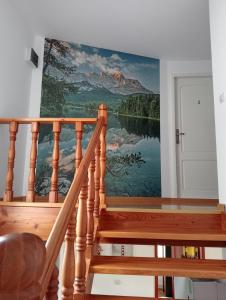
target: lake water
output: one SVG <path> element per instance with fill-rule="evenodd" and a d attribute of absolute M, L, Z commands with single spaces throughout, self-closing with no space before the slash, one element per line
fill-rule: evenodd
<path fill-rule="evenodd" d="M 107 195 L 112 196 L 161 196 L 160 147 L 160 122 L 144 119 L 115 115 L 109 112 L 108 119 L 107 142 L 107 168 L 106 183 Z M 74 167 L 74 152 L 75 138 L 74 129 L 69 126 L 64 126 L 62 130 L 60 146 L 62 156 L 67 164 L 66 166 L 60 166 L 60 177 L 62 177 L 62 181 L 69 180 L 73 177 Z M 51 156 L 52 148 L 52 143 L 48 141 L 44 138 L 39 145 L 38 171 L 42 166 L 47 157 Z M 80 109 L 71 109 L 67 111 L 67 117 L 96 117 L 97 113 Z M 92 129 L 89 125 L 85 130 L 83 141 L 83 149 L 87 147 L 88 141 L 91 135 Z M 40 176 L 44 177 L 42 172 Z"/>

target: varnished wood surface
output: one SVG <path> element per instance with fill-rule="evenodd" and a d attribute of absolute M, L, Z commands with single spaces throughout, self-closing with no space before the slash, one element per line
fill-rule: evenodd
<path fill-rule="evenodd" d="M 37 122 L 32 122 L 31 126 L 32 144 L 31 142 L 30 159 L 29 172 L 28 181 L 28 187 L 26 199 L 27 202 L 33 202 L 35 199 L 35 188 L 36 176 L 36 172 L 37 152 L 37 143 L 39 131 L 39 123 Z"/>
<path fill-rule="evenodd" d="M 168 207 L 163 206 L 163 207 L 142 208 L 132 207 L 102 207 L 105 209 L 109 212 L 126 212 L 139 213 L 146 212 L 150 213 L 154 212 L 165 213 L 172 213 L 180 214 L 184 213 L 189 214 L 220 214 L 225 211 L 221 209 L 221 206 L 200 208 L 200 206 L 197 210 L 197 207 L 190 207 L 190 210 L 187 206 L 182 207 L 184 208 L 167 206 Z"/>
<path fill-rule="evenodd" d="M 82 186 L 86 177 L 90 163 L 93 157 L 96 146 L 99 139 L 103 124 L 104 124 L 104 119 L 101 117 L 99 117 L 94 131 L 87 148 L 84 156 L 79 166 L 78 170 L 63 204 L 62 208 L 50 233 L 49 237 L 46 244 L 47 256 L 42 276 L 40 282 L 42 289 L 40 297 L 41 299 L 44 297 L 47 287 L 49 281 L 57 258 L 62 244 L 64 239 L 65 234 L 73 211 L 76 203 Z"/>
<path fill-rule="evenodd" d="M 4 202 L 0 204 L 0 235 L 2 235 L 14 232 L 21 233 L 26 232 L 35 234 L 44 240 L 48 239 L 50 232 L 52 228 L 60 210 L 62 204 L 55 205 L 51 207 L 51 203 L 41 204 L 41 208 L 37 203 L 21 203 L 17 204 Z"/>
<path fill-rule="evenodd" d="M 106 202 L 107 200 L 107 206 L 114 207 L 125 207 L 123 206 L 130 207 L 147 207 L 165 205 L 172 205 L 191 206 L 216 206 L 220 203 L 218 199 L 204 199 L 196 198 L 198 199 L 192 198 L 173 198 L 151 197 L 119 197 L 113 196 L 111 197 L 107 197 Z"/>
<path fill-rule="evenodd" d="M 16 202 L 18 201 L 6 202 L 0 201 L 0 207 L 8 206 L 9 207 L 34 207 L 51 208 L 61 208 L 63 204 L 64 203 L 58 203 L 40 202 L 30 202 L 32 203 L 24 202 Z"/>
<path fill-rule="evenodd" d="M 194 199 L 172 198 L 150 197 L 107 197 L 107 206 L 109 209 L 113 209 L 136 210 L 149 209 L 154 210 L 169 211 L 172 205 L 176 211 L 182 211 L 181 208 L 182 206 L 184 210 L 190 211 L 193 213 L 195 208 L 197 212 L 197 206 L 199 207 L 198 209 L 201 213 L 201 208 L 204 213 L 209 210 L 214 211 L 224 211 L 224 204 L 219 204 L 217 199 Z M 41 196 L 35 195 L 35 202 L 48 202 L 48 196 Z M 26 201 L 26 196 L 17 196 L 9 200 L 18 202 L 22 201 Z M 65 197 L 59 194 L 58 199 L 60 203 L 64 201 Z M 0 203 L 4 199 L 0 198 Z M 168 208 L 163 208 L 166 204 Z"/>
<path fill-rule="evenodd" d="M 47 203 L 49 200 L 49 196 L 41 196 L 35 195 L 34 200 L 35 203 Z M 18 196 L 14 197 L 15 198 L 8 200 L 13 203 L 14 202 L 22 202 L 26 201 L 26 196 Z M 65 198 L 64 196 L 59 195 L 58 198 L 58 203 L 63 203 Z M 0 204 L 3 200 L 3 198 L 0 198 Z"/>
<path fill-rule="evenodd" d="M 50 183 L 49 202 L 54 202 L 52 203 L 58 202 L 58 175 L 59 161 L 60 153 L 59 144 L 60 138 L 61 126 L 60 122 L 54 122 L 53 125 L 53 143 L 52 162 L 52 173 Z"/>
<path fill-rule="evenodd" d="M 115 274 L 134 275 L 167 276 L 174 276 L 194 278 L 224 279 L 226 279 L 226 260 L 204 260 L 182 259 L 152 258 L 136 257 L 96 256 L 91 266 L 90 271 L 94 273 L 103 274 Z"/>
<path fill-rule="evenodd" d="M 59 271 L 57 266 L 55 266 L 55 267 L 52 274 L 47 290 L 46 295 L 44 300 L 57 300 L 58 298 L 59 279 Z"/>
<path fill-rule="evenodd" d="M 0 300 L 24 299 L 28 300 L 39 299 L 41 288 L 39 284 L 39 279 L 41 275 L 45 261 L 46 253 L 45 247 L 43 241 L 37 236 L 27 233 L 20 234 L 14 233 L 0 237 Z"/>
<path fill-rule="evenodd" d="M 105 207 L 106 205 L 106 196 L 105 185 L 106 165 L 106 152 L 107 148 L 106 143 L 107 120 L 107 107 L 104 103 L 99 106 L 98 117 L 103 117 L 104 121 L 104 122 L 100 137 L 100 191 L 99 189 L 100 195 L 100 203 L 101 207 Z"/>
<path fill-rule="evenodd" d="M 11 201 L 12 198 L 13 200 L 13 191 L 14 171 L 14 167 L 16 151 L 15 144 L 16 146 L 16 137 L 18 130 L 18 123 L 14 121 L 11 121 L 9 125 L 9 141 L 8 160 L 8 164 L 6 176 L 6 184 L 5 188 L 4 201 Z"/>
<path fill-rule="evenodd" d="M 55 122 L 59 122 L 65 124 L 74 124 L 77 122 L 81 122 L 85 124 L 94 124 L 98 121 L 97 120 L 96 118 L 0 118 L 0 124 L 8 124 L 12 122 L 16 122 L 20 124 L 30 124 L 33 122 L 37 122 L 43 124 L 51 124 Z"/>
<path fill-rule="evenodd" d="M 214 214 L 210 213 L 202 214 L 168 213 L 150 212 L 146 213 L 124 212 L 110 212 L 102 210 L 99 228 L 98 237 L 103 238 L 149 239 L 166 240 L 174 240 L 207 241 L 226 241 L 226 232 L 222 220 L 225 220 L 225 213 Z"/>
<path fill-rule="evenodd" d="M 220 241 L 212 240 L 214 241 L 207 240 L 209 241 L 201 240 L 185 240 L 187 239 L 178 240 L 177 241 L 176 236 L 174 236 L 174 239 L 163 239 L 155 238 L 157 239 L 130 238 L 126 238 L 104 237 L 98 238 L 98 243 L 103 244 L 118 244 L 123 245 L 121 244 L 138 245 L 156 245 L 177 246 L 190 246 L 195 247 L 193 246 L 200 247 L 218 247 L 222 248 L 226 247 L 226 241 Z"/>

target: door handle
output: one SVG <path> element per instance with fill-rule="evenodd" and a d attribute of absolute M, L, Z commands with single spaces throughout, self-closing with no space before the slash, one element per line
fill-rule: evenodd
<path fill-rule="evenodd" d="M 180 142 L 180 136 L 182 136 L 186 134 L 184 132 L 180 132 L 179 129 L 176 129 L 176 144 L 179 144 Z"/>

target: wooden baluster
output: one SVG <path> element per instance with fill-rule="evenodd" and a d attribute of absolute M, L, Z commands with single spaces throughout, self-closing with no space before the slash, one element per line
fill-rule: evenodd
<path fill-rule="evenodd" d="M 85 256 L 86 244 L 87 222 L 87 220 L 86 209 L 88 190 L 88 174 L 86 174 L 81 190 L 79 197 L 79 202 L 77 214 L 76 235 L 76 254 L 75 277 L 75 281 L 74 285 L 75 293 L 81 294 L 85 293 L 85 286 L 86 264 Z"/>
<path fill-rule="evenodd" d="M 49 285 L 47 289 L 45 300 L 57 300 L 58 298 L 58 288 L 59 282 L 58 278 L 59 274 L 59 271 L 56 265 L 55 267 L 50 280 Z"/>
<path fill-rule="evenodd" d="M 91 161 L 89 169 L 89 183 L 88 188 L 89 192 L 88 192 L 87 211 L 87 245 L 93 245 L 94 231 L 94 207 L 95 189 L 94 177 L 95 167 L 95 159 L 94 157 Z"/>
<path fill-rule="evenodd" d="M 37 152 L 37 142 L 39 130 L 39 123 L 37 122 L 32 122 L 31 127 L 32 137 L 32 141 L 30 155 L 30 170 L 28 180 L 28 189 L 26 199 L 27 202 L 34 202 L 35 198 L 35 186 L 36 170 Z"/>
<path fill-rule="evenodd" d="M 83 123 L 81 122 L 77 122 L 76 125 L 76 145 L 75 160 L 75 164 L 76 170 L 78 170 L 80 163 L 82 159 L 82 145 L 83 129 Z"/>
<path fill-rule="evenodd" d="M 95 196 L 94 213 L 94 217 L 98 218 L 99 216 L 100 198 L 100 142 L 98 142 L 98 143 L 95 150 Z"/>
<path fill-rule="evenodd" d="M 8 167 L 6 179 L 6 185 L 4 197 L 4 201 L 12 201 L 13 199 L 13 187 L 14 171 L 15 151 L 15 149 L 16 135 L 18 131 L 18 123 L 13 121 L 12 121 L 9 126 L 10 140 L 8 155 Z"/>
<path fill-rule="evenodd" d="M 49 202 L 58 202 L 58 175 L 59 155 L 59 141 L 61 129 L 61 125 L 60 122 L 54 122 L 53 125 L 53 135 L 54 141 L 52 159 L 52 169 L 51 184 L 49 198 Z"/>
<path fill-rule="evenodd" d="M 75 276 L 75 255 L 74 246 L 76 234 L 76 210 L 74 210 L 71 217 L 66 234 L 65 241 L 65 250 L 63 263 L 62 288 L 62 299 L 65 300 L 73 300 L 74 289 L 73 287 Z"/>
<path fill-rule="evenodd" d="M 105 185 L 106 165 L 106 139 L 107 119 L 107 107 L 105 104 L 101 104 L 99 107 L 98 116 L 100 117 L 104 117 L 104 125 L 101 132 L 100 139 L 101 148 L 100 159 L 100 204 L 101 208 L 104 207 L 106 207 L 106 200 Z"/>

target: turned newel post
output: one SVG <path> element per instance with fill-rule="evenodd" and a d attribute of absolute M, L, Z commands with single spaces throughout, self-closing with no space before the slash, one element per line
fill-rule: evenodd
<path fill-rule="evenodd" d="M 54 122 L 53 125 L 53 138 L 54 142 L 53 146 L 52 163 L 52 170 L 51 183 L 49 197 L 49 202 L 58 202 L 58 176 L 59 156 L 59 142 L 61 129 L 61 125 L 60 122 Z"/>
<path fill-rule="evenodd" d="M 38 300 L 40 299 L 41 287 L 39 283 L 39 280 L 42 274 L 46 257 L 46 251 L 44 243 L 39 237 L 32 234 L 26 233 L 20 234 L 16 233 L 0 236 L 0 300 L 6 300 L 15 299 Z"/>
<path fill-rule="evenodd" d="M 106 198 L 105 185 L 106 165 L 106 140 L 107 120 L 107 107 L 105 104 L 101 104 L 99 107 L 98 113 L 98 117 L 103 117 L 104 119 L 104 124 L 101 132 L 100 139 L 100 145 L 101 149 L 100 158 L 100 203 L 101 207 L 105 207 L 106 205 Z"/>
<path fill-rule="evenodd" d="M 45 300 L 57 300 L 58 298 L 58 290 L 59 282 L 58 278 L 59 274 L 59 270 L 58 270 L 57 266 L 55 266 L 49 283 L 46 294 Z"/>
<path fill-rule="evenodd" d="M 75 280 L 74 285 L 75 293 L 81 294 L 85 293 L 85 287 L 86 265 L 86 261 L 85 257 L 86 245 L 87 223 L 87 217 L 86 213 L 87 207 L 88 183 L 88 174 L 86 173 L 84 177 L 83 183 L 79 197 L 79 202 L 77 214 L 76 235 L 76 255 L 75 276 Z"/>
<path fill-rule="evenodd" d="M 6 178 L 6 185 L 4 197 L 4 201 L 12 201 L 13 199 L 13 187 L 14 171 L 15 151 L 16 133 L 17 135 L 18 129 L 18 123 L 13 121 L 9 124 L 10 141 L 8 155 L 8 166 Z"/>
<path fill-rule="evenodd" d="M 95 195 L 94 212 L 94 217 L 98 218 L 99 216 L 100 198 L 100 142 L 98 141 L 95 151 Z"/>
<path fill-rule="evenodd" d="M 30 168 L 28 180 L 28 189 L 26 199 L 27 202 L 34 202 L 35 198 L 35 186 L 36 170 L 37 152 L 37 142 L 39 130 L 39 123 L 37 122 L 32 122 L 31 126 L 32 140 L 30 155 Z"/>
<path fill-rule="evenodd" d="M 95 156 L 93 156 L 93 158 L 91 161 L 89 169 L 89 177 L 88 192 L 87 211 L 87 245 L 93 245 L 94 231 L 94 207 L 95 189 L 94 181 L 95 163 Z"/>

